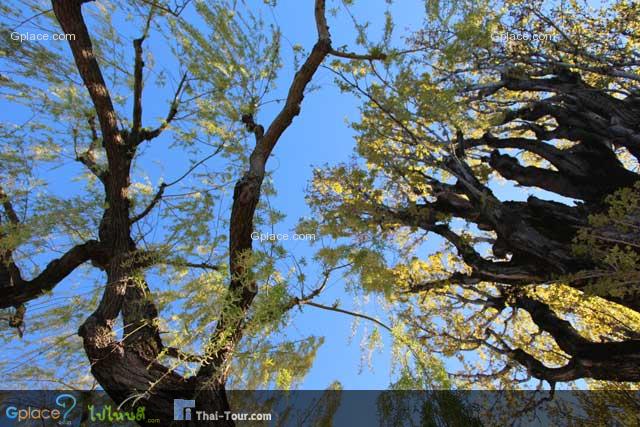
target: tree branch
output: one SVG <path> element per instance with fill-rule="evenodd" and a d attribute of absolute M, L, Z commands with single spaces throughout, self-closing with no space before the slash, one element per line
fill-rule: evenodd
<path fill-rule="evenodd" d="M 23 304 L 38 297 L 51 290 L 78 267 L 84 263 L 91 260 L 100 260 L 104 257 L 101 245 L 98 241 L 91 240 L 83 244 L 78 245 L 74 247 L 61 257 L 50 262 L 44 270 L 37 276 L 31 280 L 24 280 L 16 267 L 13 279 L 14 286 L 0 288 L 2 295 L 0 302 L 0 308 L 6 308 Z"/>
<path fill-rule="evenodd" d="M 342 309 L 337 307 L 327 306 L 309 301 L 304 302 L 302 300 L 299 304 L 307 305 L 322 309 L 324 310 L 336 312 L 349 315 L 355 317 L 361 318 L 372 322 L 380 326 L 393 334 L 393 330 L 389 326 L 382 322 L 370 316 L 364 314 Z"/>
<path fill-rule="evenodd" d="M 176 4 L 175 9 L 169 8 L 156 1 L 150 0 L 140 0 L 143 2 L 153 7 L 151 8 L 157 8 L 175 17 L 178 18 L 191 2 L 193 0 L 186 0 L 180 5 Z"/>
<path fill-rule="evenodd" d="M 186 353 L 179 349 L 174 347 L 165 347 L 163 350 L 166 355 L 173 358 L 183 361 L 198 363 L 202 363 L 203 359 L 201 356 Z"/>
<path fill-rule="evenodd" d="M 250 306 L 257 292 L 256 284 L 251 282 L 245 265 L 247 257 L 252 251 L 252 238 L 254 215 L 260 196 L 261 185 L 264 178 L 266 164 L 271 153 L 281 136 L 300 112 L 300 105 L 304 96 L 304 90 L 331 49 L 331 42 L 325 15 L 325 0 L 315 0 L 315 15 L 318 39 L 306 60 L 296 73 L 292 82 L 284 105 L 263 135 L 261 130 L 256 133 L 257 126 L 250 117 L 243 117 L 244 124 L 252 127 L 256 137 L 256 145 L 249 158 L 249 171 L 235 184 L 230 220 L 229 259 L 231 278 L 230 289 L 231 303 L 234 307 L 233 312 L 240 313 L 239 317 L 226 318 L 224 309 L 211 339 L 212 346 L 215 350 L 207 355 L 197 375 L 200 380 L 205 382 L 214 381 L 225 382 L 229 359 L 242 335 L 245 320 L 244 315 Z"/>
<path fill-rule="evenodd" d="M 131 133 L 131 140 L 134 145 L 138 143 L 139 133 L 142 127 L 142 96 L 144 79 L 143 72 L 144 65 L 142 45 L 148 34 L 154 10 L 154 7 L 152 7 L 147 18 L 145 27 L 142 36 L 133 40 L 134 52 L 135 52 L 134 73 L 133 121 Z"/>
<path fill-rule="evenodd" d="M 144 34 L 142 37 L 134 39 L 133 42 L 135 54 L 134 75 L 133 115 L 133 120 L 131 133 L 132 141 L 137 141 L 138 135 L 142 126 L 142 107 L 143 75 L 144 62 L 142 56 L 143 55 L 142 44 L 145 39 Z"/>
<path fill-rule="evenodd" d="M 606 342 L 602 343 L 594 342 L 584 337 L 567 321 L 562 319 L 553 312 L 549 305 L 526 296 L 521 296 L 516 299 L 515 305 L 526 310 L 530 315 L 535 324 L 542 330 L 550 334 L 560 348 L 566 353 L 580 360 L 607 362 L 612 360 L 612 356 L 619 357 L 628 356 L 630 361 L 635 357 L 640 357 L 640 340 L 629 340 L 617 342 Z"/>
<path fill-rule="evenodd" d="M 1 186 L 0 187 L 0 201 L 10 222 L 14 225 L 18 225 L 20 222 L 17 214 L 10 199 Z"/>
<path fill-rule="evenodd" d="M 491 153 L 488 163 L 505 178 L 516 181 L 518 184 L 529 187 L 536 187 L 568 197 L 583 200 L 592 200 L 600 194 L 594 195 L 591 189 L 576 185 L 561 173 L 547 169 L 530 166 L 524 166 L 520 165 L 517 159 L 511 156 L 505 154 L 501 154 L 496 150 Z"/>
<path fill-rule="evenodd" d="M 76 154 L 76 160 L 82 163 L 91 172 L 104 183 L 105 174 L 98 164 L 95 157 L 95 152 L 98 148 L 99 140 L 95 124 L 95 117 L 93 115 L 87 119 L 92 138 L 88 149 L 83 153 L 78 153 L 76 147 L 77 145 L 75 140 L 76 136 L 74 132 L 74 147 Z"/>
<path fill-rule="evenodd" d="M 68 40 L 77 68 L 93 102 L 98 118 L 103 138 L 110 164 L 116 161 L 116 147 L 124 142 L 118 129 L 116 113 L 108 90 L 94 52 L 90 36 L 81 12 L 81 5 L 91 0 L 52 0 L 53 10 L 64 33 L 76 35 Z"/>

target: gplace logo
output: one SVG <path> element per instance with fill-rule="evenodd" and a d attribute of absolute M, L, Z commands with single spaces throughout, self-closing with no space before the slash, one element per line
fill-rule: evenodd
<path fill-rule="evenodd" d="M 77 402 L 74 396 L 69 394 L 61 394 L 56 397 L 56 405 L 62 408 L 62 410 L 59 409 L 41 408 L 31 406 L 27 406 L 27 408 L 19 408 L 15 406 L 8 406 L 5 412 L 7 418 L 20 421 L 39 420 L 49 420 L 60 421 L 66 424 L 68 415 L 75 407 Z"/>
<path fill-rule="evenodd" d="M 174 399 L 174 420 L 179 421 L 188 421 L 192 420 L 192 408 L 195 408 L 196 404 L 195 405 L 195 400 Z"/>

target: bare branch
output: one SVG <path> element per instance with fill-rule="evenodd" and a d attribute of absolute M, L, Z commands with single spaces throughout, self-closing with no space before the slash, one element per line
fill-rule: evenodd
<path fill-rule="evenodd" d="M 301 302 L 302 305 L 308 305 L 325 310 L 330 311 L 336 312 L 349 315 L 355 317 L 361 318 L 372 322 L 380 326 L 393 334 L 393 330 L 387 325 L 379 320 L 367 315 L 360 313 L 342 309 L 337 307 L 327 306 L 309 301 L 306 302 Z"/>

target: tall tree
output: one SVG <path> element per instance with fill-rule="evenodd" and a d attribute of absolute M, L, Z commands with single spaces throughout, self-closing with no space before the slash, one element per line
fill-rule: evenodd
<path fill-rule="evenodd" d="M 274 191 L 265 181 L 268 160 L 279 140 L 300 111 L 306 88 L 327 56 L 375 59 L 383 55 L 354 55 L 333 49 L 325 14 L 325 0 L 315 0 L 316 43 L 303 58 L 280 109 L 267 126 L 256 121 L 264 95 L 270 92 L 280 63 L 278 30 L 268 31 L 257 13 L 234 2 L 100 2 L 96 8 L 90 0 L 53 0 L 49 6 L 38 1 L 0 6 L 7 17 L 2 28 L 15 35 L 23 24 L 64 34 L 67 42 L 50 45 L 3 37 L 3 97 L 32 115 L 20 124 L 3 123 L 1 202 L 1 309 L 7 309 L 10 327 L 24 331 L 25 315 L 37 301 L 86 264 L 97 270 L 102 285 L 74 296 L 71 301 L 32 319 L 35 328 L 75 320 L 94 380 L 119 404 L 146 406 L 149 418 L 173 419 L 173 398 L 198 398 L 200 407 L 212 411 L 229 409 L 225 388 L 237 349 L 245 335 L 254 340 L 253 350 L 269 344 L 264 339 L 289 309 L 319 294 L 290 296 L 269 255 L 253 249 L 251 235 L 257 222 L 278 214 L 265 207 L 260 196 Z M 143 159 L 169 133 L 175 147 L 192 156 L 179 178 L 153 186 L 145 175 Z M 144 101 L 152 85 L 157 92 L 166 86 L 170 75 L 175 87 L 160 124 L 148 127 L 145 109 L 154 107 Z M 320 341 L 312 337 L 301 344 L 285 343 L 293 377 L 304 373 Z M 174 69 L 153 69 L 155 58 L 145 52 L 152 40 L 175 54 L 166 66 Z M 216 218 L 229 232 L 216 229 L 214 203 L 222 205 L 225 188 L 233 188 L 229 217 Z M 56 178 L 42 171 L 55 166 L 57 176 L 79 177 L 80 186 L 56 192 Z M 141 25 L 131 35 L 116 28 L 129 21 Z M 199 167 L 210 167 L 213 158 L 220 158 L 216 172 L 196 174 Z M 27 262 L 39 263 L 48 258 L 47 266 L 28 273 Z M 242 132 L 248 131 L 253 141 L 246 147 Z M 51 342 L 61 349 L 67 335 Z M 57 257 L 49 254 L 66 246 L 70 248 Z M 85 169 L 79 171 L 65 159 L 74 160 Z M 161 312 L 174 314 L 163 320 Z M 272 376 L 265 363 L 267 381 Z M 154 282 L 166 284 L 153 290 Z"/>
<path fill-rule="evenodd" d="M 460 1 L 426 3 L 427 25 L 410 40 L 409 53 L 382 67 L 374 63 L 365 69 L 336 65 L 335 71 L 343 89 L 363 97 L 361 120 L 353 125 L 357 133 L 357 155 L 351 163 L 317 171 L 310 199 L 322 216 L 313 226 L 336 237 L 357 236 L 360 247 L 341 246 L 323 252 L 326 257 L 354 259 L 353 274 L 367 291 L 385 291 L 398 310 L 398 316 L 411 324 L 407 333 L 428 352 L 459 358 L 464 368 L 452 373 L 460 385 L 513 388 L 533 378 L 551 385 L 583 379 L 619 383 L 640 381 L 640 277 L 638 269 L 640 122 L 638 3 L 623 1 L 604 2 L 596 8 L 578 2 Z M 429 240 L 434 238 L 445 247 L 436 251 Z"/>

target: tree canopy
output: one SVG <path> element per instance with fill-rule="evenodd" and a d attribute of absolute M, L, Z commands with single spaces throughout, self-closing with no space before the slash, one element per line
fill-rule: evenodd
<path fill-rule="evenodd" d="M 144 405 L 151 415 L 172 419 L 171 399 L 197 396 L 209 411 L 229 409 L 226 389 L 295 388 L 310 369 L 324 338 L 313 336 L 294 341 L 279 337 L 293 309 L 308 306 L 353 316 L 375 327 L 365 346 L 370 352 L 381 344 L 380 332 L 390 335 L 396 373 L 391 389 L 501 389 L 575 387 L 635 389 L 640 377 L 640 172 L 639 6 L 631 1 L 576 2 L 465 0 L 424 2 L 422 27 L 399 35 L 392 12 L 382 17 L 382 38 L 350 12 L 353 1 L 309 2 L 314 45 L 292 44 L 294 73 L 286 82 L 282 99 L 273 100 L 283 65 L 281 29 L 263 19 L 278 2 L 208 1 L 31 0 L 1 4 L 0 91 L 4 105 L 19 112 L 0 123 L 0 274 L 2 341 L 26 360 L 9 377 L 14 384 L 57 382 L 71 388 L 103 388 L 117 404 Z M 306 200 L 316 216 L 299 221 L 298 232 L 325 236 L 310 263 L 278 244 L 255 245 L 255 230 L 277 224 L 287 215 L 269 204 L 278 184 L 269 178 L 272 153 L 297 116 L 305 113 L 305 95 L 324 85 L 314 81 L 319 69 L 329 70 L 343 96 L 360 100 L 359 119 L 352 123 L 356 146 L 351 159 L 307 160 L 316 164 Z M 381 297 L 391 320 L 317 301 L 336 275 L 358 298 Z M 353 20 L 357 44 L 332 39 L 330 21 L 343 12 Z M 49 44 L 13 37 L 23 25 L 68 38 Z M 439 396 L 436 403 L 458 417 L 462 406 L 451 396 Z M 55 347 L 45 363 L 29 363 L 30 356 Z M 74 296 L 56 298 L 56 290 L 66 285 Z"/>

